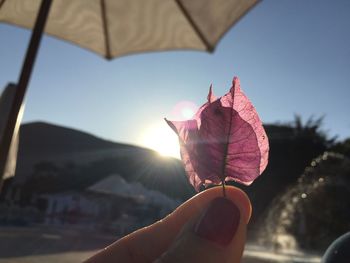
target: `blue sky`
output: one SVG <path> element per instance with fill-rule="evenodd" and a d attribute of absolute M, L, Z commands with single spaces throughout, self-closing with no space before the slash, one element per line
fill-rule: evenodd
<path fill-rule="evenodd" d="M 311 116 L 317 117 L 325 115 L 324 128 L 332 136 L 337 135 L 341 138 L 350 137 L 350 120 L 349 116 L 350 94 L 349 80 L 350 74 L 350 1 L 278 0 L 265 0 L 258 5 L 227 33 L 217 46 L 213 54 L 189 51 L 175 51 L 132 55 L 107 61 L 93 53 L 59 40 L 49 37 L 44 37 L 32 77 L 26 99 L 26 108 L 23 121 L 27 122 L 41 120 L 80 129 L 111 140 L 136 144 L 141 144 L 140 138 L 151 125 L 162 122 L 164 117 L 170 116 L 175 105 L 181 101 L 190 101 L 198 105 L 204 103 L 209 85 L 213 82 L 215 94 L 223 95 L 229 88 L 234 75 L 240 76 L 242 88 L 256 107 L 264 123 L 270 123 L 292 121 L 294 114 L 300 114 L 305 120 Z M 29 31 L 0 23 L 0 89 L 11 81 L 16 83 L 30 35 Z"/>

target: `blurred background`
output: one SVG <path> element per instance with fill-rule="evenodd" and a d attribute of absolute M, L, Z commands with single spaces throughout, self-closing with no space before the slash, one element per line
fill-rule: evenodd
<path fill-rule="evenodd" d="M 243 262 L 319 262 L 323 253 L 333 240 L 350 229 L 350 120 L 348 116 L 350 92 L 348 78 L 350 74 L 350 2 L 345 0 L 295 1 L 280 1 L 266 0 L 258 3 L 224 35 L 212 53 L 185 50 L 179 51 L 155 52 L 124 56 L 108 62 L 94 53 L 46 35 L 43 39 L 26 97 L 22 124 L 20 130 L 16 175 L 5 180 L 0 197 L 0 262 L 75 262 L 84 259 L 106 245 L 139 228 L 160 219 L 195 193 L 187 178 L 179 156 L 177 137 L 162 119 L 181 120 L 189 119 L 205 101 L 209 85 L 213 84 L 215 94 L 220 97 L 229 90 L 233 76 L 239 76 L 243 90 L 255 106 L 264 124 L 270 143 L 270 160 L 266 171 L 250 187 L 238 186 L 248 193 L 253 205 L 253 217 L 249 227 L 247 248 Z M 30 37 L 30 30 L 0 23 L 0 87 L 5 88 L 9 82 L 17 79 Z"/>

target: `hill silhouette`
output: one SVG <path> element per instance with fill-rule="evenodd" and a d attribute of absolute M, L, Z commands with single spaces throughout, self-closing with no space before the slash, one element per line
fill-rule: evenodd
<path fill-rule="evenodd" d="M 102 139 L 87 133 L 70 128 L 60 126 L 43 122 L 33 122 L 21 126 L 21 131 L 20 150 L 22 154 L 50 154 L 54 152 L 55 154 L 71 152 L 79 152 L 102 149 L 121 148 L 133 147 L 129 145 L 117 143 Z"/>
<path fill-rule="evenodd" d="M 126 144 L 117 143 L 99 138 L 90 134 L 73 129 L 42 122 L 35 122 L 22 125 L 20 133 L 19 151 L 16 175 L 14 181 L 21 184 L 26 181 L 26 185 L 30 184 L 37 190 L 44 192 L 75 190 L 81 190 L 111 174 L 115 173 L 119 174 L 129 181 L 138 181 L 144 184 L 148 188 L 161 191 L 174 198 L 181 199 L 190 197 L 194 192 L 187 182 L 184 170 L 180 161 L 173 158 L 163 157 L 154 151 L 144 148 Z"/>
<path fill-rule="evenodd" d="M 185 200 L 194 194 L 193 188 L 188 182 L 181 161 L 173 158 L 162 158 L 154 151 L 136 146 L 104 140 L 87 133 L 72 129 L 41 122 L 22 125 L 20 137 L 19 156 L 16 176 L 13 181 L 20 184 L 27 180 L 25 184 L 31 191 L 52 192 L 72 190 L 82 190 L 111 174 L 117 173 L 129 181 L 138 181 L 150 189 L 158 190 L 174 198 Z M 317 156 L 324 152 L 327 148 L 327 137 L 318 131 L 319 123 L 308 122 L 304 128 L 299 122 L 294 125 L 264 125 L 270 141 L 270 153 L 269 164 L 265 172 L 251 186 L 247 187 L 231 183 L 246 191 L 252 202 L 254 211 L 253 222 L 267 209 L 273 198 L 297 181 L 306 166 Z"/>

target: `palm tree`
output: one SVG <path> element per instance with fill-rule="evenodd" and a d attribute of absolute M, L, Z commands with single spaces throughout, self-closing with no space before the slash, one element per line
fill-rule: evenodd
<path fill-rule="evenodd" d="M 307 141 L 311 142 L 319 147 L 322 147 L 326 149 L 330 148 L 334 143 L 336 137 L 328 138 L 327 132 L 321 129 L 323 124 L 324 116 L 315 119 L 313 116 L 309 117 L 305 124 L 304 124 L 300 115 L 296 114 L 294 118 L 294 122 L 288 125 L 293 128 L 295 133 L 295 139 L 303 141 Z"/>

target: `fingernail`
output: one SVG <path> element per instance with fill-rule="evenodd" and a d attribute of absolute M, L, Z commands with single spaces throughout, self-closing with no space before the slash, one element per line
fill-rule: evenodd
<path fill-rule="evenodd" d="M 220 245 L 221 246 L 226 246 L 230 243 L 236 232 L 239 225 L 240 217 L 240 212 L 237 206 L 227 198 L 220 197 L 213 200 L 209 206 L 206 211 L 201 217 L 195 227 L 194 231 L 196 235 L 204 239 L 211 241 Z"/>

